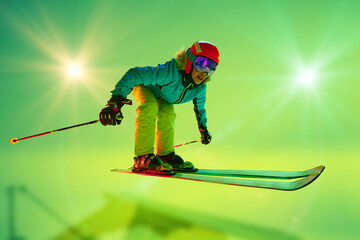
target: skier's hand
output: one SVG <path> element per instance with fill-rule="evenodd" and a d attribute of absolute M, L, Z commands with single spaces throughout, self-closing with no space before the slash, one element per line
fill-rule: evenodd
<path fill-rule="evenodd" d="M 109 103 L 102 109 L 99 115 L 99 119 L 102 125 L 106 126 L 107 125 L 113 125 L 120 124 L 123 118 L 123 116 L 119 107 L 116 103 Z"/>
<path fill-rule="evenodd" d="M 212 138 L 210 133 L 208 131 L 206 127 L 201 126 L 199 129 L 201 136 L 201 140 L 202 144 L 205 144 L 206 145 L 210 143 L 211 142 L 211 138 Z"/>
<path fill-rule="evenodd" d="M 124 104 L 128 104 L 131 105 L 132 101 L 123 97 L 119 95 L 115 95 L 114 94 L 108 102 L 108 103 L 101 111 L 99 115 L 99 119 L 102 124 L 102 125 L 106 126 L 107 125 L 118 125 L 122 122 L 123 116 L 121 110 L 121 109 Z"/>

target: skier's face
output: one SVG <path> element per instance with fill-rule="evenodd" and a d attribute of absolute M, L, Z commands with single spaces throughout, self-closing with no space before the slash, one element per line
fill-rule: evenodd
<path fill-rule="evenodd" d="M 193 80 L 196 85 L 197 85 L 204 81 L 207 77 L 207 73 L 205 72 L 200 72 L 198 71 L 194 68 L 193 67 L 191 74 Z"/>

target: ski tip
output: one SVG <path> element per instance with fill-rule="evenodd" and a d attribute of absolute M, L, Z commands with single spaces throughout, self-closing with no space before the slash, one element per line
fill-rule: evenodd
<path fill-rule="evenodd" d="M 109 171 L 114 172 L 121 172 L 130 173 L 133 171 L 130 169 L 113 169 Z"/>
<path fill-rule="evenodd" d="M 325 167 L 325 165 L 321 165 L 315 168 L 318 169 L 318 173 L 319 175 L 324 171 Z"/>
<path fill-rule="evenodd" d="M 298 190 L 303 188 L 309 185 L 315 181 L 321 174 L 324 171 L 325 167 L 324 165 L 321 165 L 317 167 L 318 170 L 320 170 L 316 173 L 311 174 L 303 179 L 297 181 L 302 184 L 299 185 L 299 186 L 292 189 L 287 189 L 291 191 L 294 190 Z"/>

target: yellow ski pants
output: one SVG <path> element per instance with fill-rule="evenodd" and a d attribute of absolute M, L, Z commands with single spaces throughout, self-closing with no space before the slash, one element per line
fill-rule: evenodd
<path fill-rule="evenodd" d="M 147 154 L 154 153 L 154 143 L 156 139 L 156 154 L 161 155 L 166 155 L 175 151 L 174 146 L 174 128 L 176 115 L 174 109 L 174 105 L 162 99 L 157 99 L 152 91 L 142 85 L 139 85 L 134 87 L 132 91 L 136 101 L 138 102 L 137 115 L 135 129 L 135 156 L 139 156 Z"/>

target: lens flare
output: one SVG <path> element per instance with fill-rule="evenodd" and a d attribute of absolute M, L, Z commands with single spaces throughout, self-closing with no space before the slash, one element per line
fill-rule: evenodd
<path fill-rule="evenodd" d="M 67 67 L 67 73 L 69 77 L 76 78 L 80 77 L 82 74 L 81 68 L 79 64 L 73 63 L 74 64 L 69 64 Z"/>
<path fill-rule="evenodd" d="M 299 78 L 299 80 L 298 78 L 300 84 L 305 85 L 312 85 L 315 80 L 316 76 L 315 77 L 315 72 L 312 70 L 302 70 L 300 73 Z"/>

